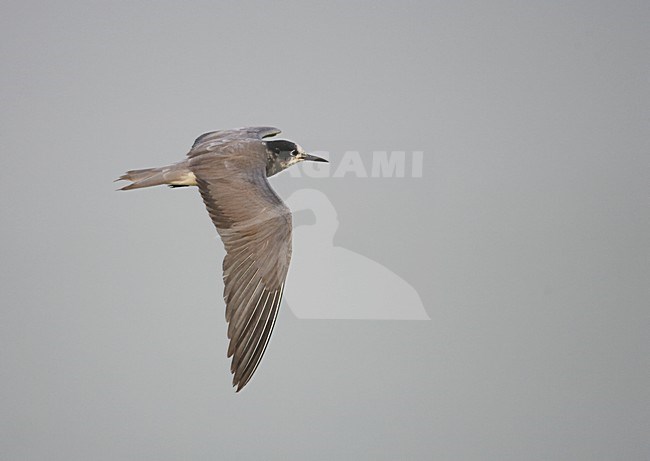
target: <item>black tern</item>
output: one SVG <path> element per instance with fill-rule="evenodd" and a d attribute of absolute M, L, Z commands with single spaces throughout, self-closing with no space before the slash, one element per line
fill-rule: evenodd
<path fill-rule="evenodd" d="M 226 252 L 223 265 L 224 295 L 229 342 L 228 357 L 232 357 L 233 384 L 238 392 L 247 384 L 256 370 L 265 351 L 276 320 L 282 297 L 292 251 L 292 222 L 290 210 L 270 186 L 266 178 L 302 161 L 328 162 L 327 160 L 308 154 L 296 143 L 285 140 L 264 140 L 280 133 L 279 129 L 271 127 L 249 127 L 239 129 L 210 132 L 197 137 L 185 160 L 169 166 L 128 171 L 118 179 L 132 182 L 119 190 L 128 190 L 161 185 L 173 187 L 197 186 L 211 218 L 223 242 Z"/>

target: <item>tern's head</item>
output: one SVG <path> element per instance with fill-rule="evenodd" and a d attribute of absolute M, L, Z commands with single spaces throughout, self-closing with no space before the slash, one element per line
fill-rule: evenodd
<path fill-rule="evenodd" d="M 273 140 L 271 141 L 264 141 L 268 152 L 267 167 L 267 176 L 271 176 L 285 169 L 294 164 L 304 161 L 328 162 L 325 159 L 315 156 L 306 153 L 302 147 L 292 141 L 284 140 Z"/>

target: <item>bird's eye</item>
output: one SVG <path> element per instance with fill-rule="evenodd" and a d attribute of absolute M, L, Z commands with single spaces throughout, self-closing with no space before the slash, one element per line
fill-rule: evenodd
<path fill-rule="evenodd" d="M 292 150 L 291 153 L 292 156 L 296 156 L 298 155 L 298 151 L 296 150 Z"/>

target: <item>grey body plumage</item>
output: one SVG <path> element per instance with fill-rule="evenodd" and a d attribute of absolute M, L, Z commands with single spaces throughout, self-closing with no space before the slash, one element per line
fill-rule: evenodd
<path fill-rule="evenodd" d="M 129 171 L 117 179 L 132 181 L 121 191 L 166 184 L 173 187 L 197 186 L 214 224 L 224 244 L 226 255 L 223 262 L 224 296 L 229 340 L 228 357 L 232 356 L 231 371 L 234 375 L 233 384 L 239 391 L 247 384 L 255 371 L 266 349 L 279 309 L 291 255 L 291 212 L 270 186 L 266 178 L 302 161 L 327 161 L 308 154 L 297 144 L 284 140 L 263 140 L 281 133 L 276 127 L 250 127 L 206 133 L 197 138 L 184 161 L 165 167 Z"/>

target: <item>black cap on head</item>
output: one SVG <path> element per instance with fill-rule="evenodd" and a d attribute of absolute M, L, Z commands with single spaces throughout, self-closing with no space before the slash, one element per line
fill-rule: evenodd
<path fill-rule="evenodd" d="M 277 154 L 282 153 L 280 152 L 290 153 L 294 151 L 298 150 L 298 146 L 296 143 L 286 140 L 272 140 L 268 141 L 264 141 L 268 149 Z"/>

